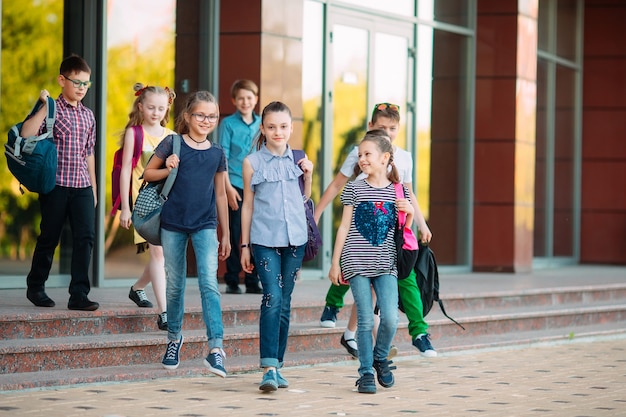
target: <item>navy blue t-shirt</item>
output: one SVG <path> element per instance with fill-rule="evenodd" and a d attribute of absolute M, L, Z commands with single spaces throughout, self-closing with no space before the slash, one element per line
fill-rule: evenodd
<path fill-rule="evenodd" d="M 192 233 L 205 229 L 216 229 L 218 224 L 217 217 L 214 181 L 216 173 L 226 171 L 226 158 L 223 150 L 219 145 L 213 144 L 211 148 L 203 150 L 192 149 L 181 139 L 180 162 L 176 179 L 167 200 L 163 206 L 161 214 L 161 227 L 167 230 L 188 233 Z M 172 154 L 174 136 L 167 136 L 157 147 L 155 151 L 156 156 L 163 160 Z"/>

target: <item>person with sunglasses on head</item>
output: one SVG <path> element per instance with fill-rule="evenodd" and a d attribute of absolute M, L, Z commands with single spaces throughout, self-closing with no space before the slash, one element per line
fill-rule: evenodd
<path fill-rule="evenodd" d="M 408 330 L 414 346 L 419 350 L 421 355 L 428 357 L 436 356 L 436 352 L 431 343 L 427 332 L 428 326 L 423 316 L 422 309 L 421 295 L 416 283 L 415 271 L 404 280 L 398 280 L 398 291 L 409 323 Z M 400 181 L 410 192 L 409 198 L 414 209 L 414 221 L 419 232 L 421 242 L 430 242 L 432 235 L 417 201 L 413 188 L 412 178 L 413 172 L 413 163 L 411 154 L 407 151 L 394 146 L 394 163 L 398 171 Z M 356 145 L 346 158 L 339 172 L 327 187 L 317 205 L 315 213 L 315 221 L 318 222 L 325 208 L 330 204 L 343 188 L 358 166 L 358 147 Z M 379 103 L 374 106 L 368 126 L 368 130 L 380 129 L 385 131 L 392 143 L 398 135 L 400 122 L 400 106 L 392 103 Z M 326 296 L 324 309 L 320 321 L 320 327 L 334 328 L 338 313 L 344 305 L 344 298 L 349 289 L 349 285 L 331 285 Z M 356 308 L 353 306 L 346 330 L 339 341 L 346 349 L 351 356 L 358 357 L 358 345 L 355 338 L 357 326 Z M 397 349 L 393 346 L 389 357 L 395 356 Z M 364 178 L 365 174 L 360 173 L 357 179 Z"/>
<path fill-rule="evenodd" d="M 87 298 L 90 291 L 89 270 L 95 236 L 95 208 L 98 202 L 94 151 L 96 138 L 96 122 L 93 112 L 81 103 L 91 85 L 90 77 L 91 69 L 82 57 L 72 54 L 61 62 L 57 82 L 61 88 L 61 93 L 56 100 L 56 115 L 52 139 L 57 148 L 58 158 L 55 189 L 47 193 L 38 195 L 41 212 L 40 232 L 33 255 L 31 268 L 27 277 L 27 298 L 37 307 L 55 307 L 55 302 L 45 293 L 45 286 L 65 222 L 69 220 L 72 236 L 71 264 L 68 309 L 73 310 L 93 311 L 99 309 L 99 304 Z M 45 89 L 40 92 L 39 100 L 46 104 L 23 124 L 20 136 L 27 137 L 42 134 L 46 130 L 47 100 L 50 93 Z"/>

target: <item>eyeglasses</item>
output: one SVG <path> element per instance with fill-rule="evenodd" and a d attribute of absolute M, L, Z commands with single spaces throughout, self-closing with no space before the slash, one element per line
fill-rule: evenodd
<path fill-rule="evenodd" d="M 392 111 L 399 112 L 400 108 L 400 106 L 395 104 L 389 103 L 378 103 L 380 104 L 375 104 L 373 112 L 374 115 L 376 111 L 383 111 L 389 109 Z"/>
<path fill-rule="evenodd" d="M 197 122 L 209 121 L 211 123 L 215 123 L 219 119 L 219 115 L 206 115 L 198 113 L 192 113 L 191 115 L 194 117 Z"/>
<path fill-rule="evenodd" d="M 62 74 L 61 74 L 64 78 L 72 83 L 75 88 L 82 88 L 80 87 L 89 88 L 92 84 L 92 82 L 90 81 L 83 81 L 71 79 Z"/>

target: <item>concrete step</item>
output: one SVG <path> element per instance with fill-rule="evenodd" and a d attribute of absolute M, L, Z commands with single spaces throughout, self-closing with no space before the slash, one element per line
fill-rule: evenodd
<path fill-rule="evenodd" d="M 178 370 L 172 371 L 162 369 L 160 362 L 165 349 L 166 333 L 155 329 L 155 311 L 144 309 L 112 308 L 90 313 L 60 310 L 37 309 L 36 313 L 8 313 L 0 317 L 0 327 L 6 336 L 0 343 L 0 390 L 8 390 L 89 382 L 150 379 L 165 376 L 200 375 L 209 373 L 201 363 L 208 352 L 204 327 L 199 306 L 191 306 L 186 311 L 184 326 L 185 342 L 181 353 L 182 363 Z M 528 343 L 538 340 L 562 340 L 569 337 L 626 331 L 626 285 L 609 284 L 605 286 L 508 291 L 462 296 L 453 295 L 445 301 L 447 312 L 464 325 L 465 331 L 444 317 L 436 304 L 427 318 L 434 347 L 440 352 L 462 349 L 497 346 L 503 344 Z M 294 302 L 286 366 L 307 365 L 349 360 L 349 356 L 339 343 L 350 308 L 342 309 L 336 329 L 319 328 L 319 319 L 323 306 L 323 299 L 315 302 Z M 227 353 L 227 370 L 232 373 L 258 370 L 258 305 L 225 305 L 223 315 L 225 326 L 224 346 Z M 401 355 L 415 355 L 407 329 L 406 317 L 402 314 L 394 343 L 401 347 Z"/>

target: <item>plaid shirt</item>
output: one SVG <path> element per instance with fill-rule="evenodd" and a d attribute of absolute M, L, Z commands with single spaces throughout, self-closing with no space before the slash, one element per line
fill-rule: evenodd
<path fill-rule="evenodd" d="M 53 140 L 57 147 L 58 159 L 56 178 L 56 185 L 73 188 L 85 188 L 92 185 L 88 171 L 86 158 L 94 153 L 96 121 L 92 111 L 79 102 L 76 107 L 70 105 L 61 94 L 56 101 L 56 120 L 54 126 Z M 45 131 L 45 119 L 40 129 L 40 134 Z"/>

